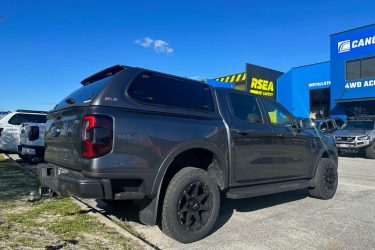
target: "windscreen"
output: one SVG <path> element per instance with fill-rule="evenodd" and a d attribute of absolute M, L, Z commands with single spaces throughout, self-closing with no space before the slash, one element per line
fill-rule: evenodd
<path fill-rule="evenodd" d="M 92 83 L 88 85 L 80 87 L 80 88 L 73 92 L 61 101 L 58 104 L 55 108 L 55 109 L 60 108 L 58 109 L 71 105 L 90 103 L 92 100 L 96 95 L 106 84 L 110 78 L 106 78 Z"/>
<path fill-rule="evenodd" d="M 344 125 L 343 129 L 357 129 L 370 130 L 374 130 L 374 121 L 349 121 Z"/>

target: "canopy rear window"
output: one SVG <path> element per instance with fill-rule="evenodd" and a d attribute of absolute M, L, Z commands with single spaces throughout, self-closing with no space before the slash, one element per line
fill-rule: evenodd
<path fill-rule="evenodd" d="M 89 104 L 96 95 L 98 93 L 101 91 L 108 81 L 109 77 L 104 79 L 100 80 L 81 87 L 80 88 L 73 92 L 61 101 L 58 104 L 55 108 L 63 108 L 67 106 L 81 104 Z"/>

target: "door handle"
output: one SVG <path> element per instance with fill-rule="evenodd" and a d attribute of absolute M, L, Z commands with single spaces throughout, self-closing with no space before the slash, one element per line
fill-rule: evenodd
<path fill-rule="evenodd" d="M 286 137 L 286 135 L 281 133 L 276 133 L 277 138 L 278 137 L 282 137 L 282 138 Z"/>
<path fill-rule="evenodd" d="M 248 131 L 240 130 L 236 129 L 233 131 L 237 134 L 245 136 L 250 134 L 250 132 Z"/>

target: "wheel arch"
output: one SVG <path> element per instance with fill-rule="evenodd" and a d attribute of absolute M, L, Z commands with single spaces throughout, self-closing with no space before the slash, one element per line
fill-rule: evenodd
<path fill-rule="evenodd" d="M 160 203 L 163 199 L 163 195 L 161 195 L 163 184 L 166 185 L 166 175 L 168 171 L 172 169 L 174 160 L 185 153 L 191 150 L 203 150 L 213 155 L 212 162 L 216 163 L 212 169 L 207 169 L 216 179 L 221 190 L 222 190 L 228 187 L 228 182 L 229 168 L 226 156 L 228 152 L 223 152 L 214 144 L 206 141 L 200 140 L 192 140 L 194 141 L 185 142 L 178 145 L 173 148 L 164 160 L 161 165 L 155 179 L 150 195 L 152 197 L 150 201 L 146 202 L 140 212 L 140 220 L 145 224 L 150 225 L 154 225 L 157 220 L 157 216 L 160 211 Z"/>
<path fill-rule="evenodd" d="M 223 182 L 219 183 L 220 189 L 224 189 L 228 187 L 228 179 L 229 169 L 228 164 L 223 152 L 214 144 L 206 141 L 194 140 L 177 145 L 168 155 L 164 160 L 161 165 L 157 174 L 151 191 L 151 195 L 157 195 L 160 191 L 160 187 L 162 183 L 169 168 L 173 166 L 172 162 L 173 163 L 176 158 L 191 150 L 205 150 L 213 155 L 213 161 L 217 161 L 218 167 L 222 173 Z"/>

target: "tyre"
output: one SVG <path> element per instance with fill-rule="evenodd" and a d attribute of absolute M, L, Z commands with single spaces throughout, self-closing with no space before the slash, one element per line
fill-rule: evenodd
<path fill-rule="evenodd" d="M 201 239 L 208 235 L 215 223 L 219 212 L 220 202 L 220 192 L 217 183 L 210 176 L 208 172 L 199 168 L 187 167 L 179 171 L 172 179 L 167 187 L 162 208 L 161 221 L 162 230 L 165 234 L 178 241 L 184 243 L 190 243 Z"/>
<path fill-rule="evenodd" d="M 373 144 L 366 148 L 366 157 L 370 159 L 375 159 L 375 141 Z"/>
<path fill-rule="evenodd" d="M 338 182 L 338 178 L 337 165 L 331 159 L 321 158 L 319 162 L 317 169 L 316 176 L 316 183 L 315 187 L 310 188 L 309 191 L 310 196 L 317 198 L 327 200 L 325 199 L 330 199 L 335 195 L 337 188 Z"/>

